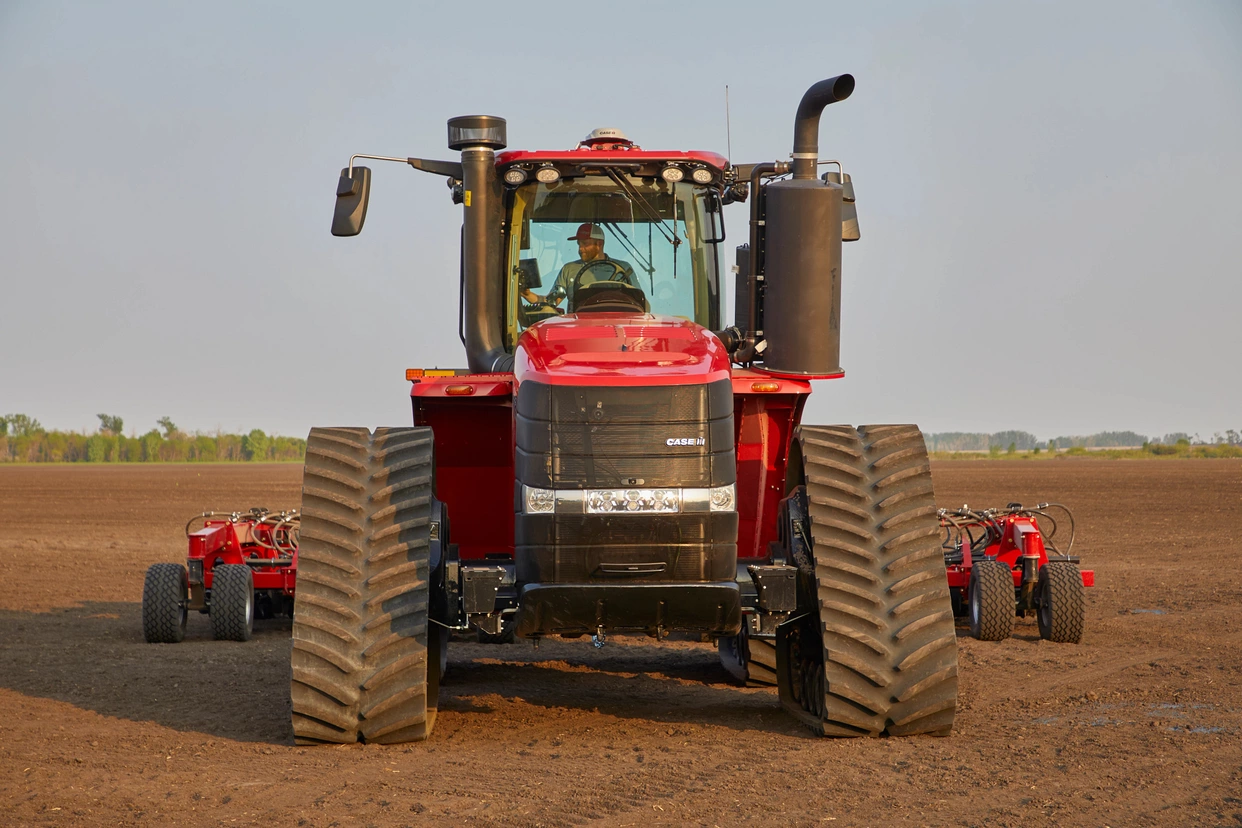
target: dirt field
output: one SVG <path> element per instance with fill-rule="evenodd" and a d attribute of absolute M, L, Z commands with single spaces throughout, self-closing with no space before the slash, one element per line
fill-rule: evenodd
<path fill-rule="evenodd" d="M 1086 640 L 1081 646 L 1042 643 L 1033 620 L 1019 622 L 1014 640 L 980 643 L 960 632 L 961 697 L 954 734 L 948 738 L 829 741 L 812 737 L 781 713 L 774 692 L 730 685 L 711 645 L 612 639 L 601 652 L 582 641 L 496 647 L 453 643 L 436 732 L 424 745 L 299 748 L 292 745 L 288 701 L 289 623 L 261 622 L 254 642 L 212 642 L 206 616 L 192 615 L 187 640 L 178 646 L 142 643 L 139 603 L 145 567 L 183 557 L 183 522 L 202 509 L 297 506 L 300 466 L 0 467 L 0 824 L 9 825 L 607 825 L 1237 825 L 1242 823 L 1242 645 L 1237 612 L 1242 596 L 1237 544 L 1242 534 L 1242 461 L 1086 461 L 941 463 L 935 468 L 940 505 L 988 505 L 1056 499 L 1072 505 L 1080 521 L 1077 551 L 1098 576 L 1089 598 Z"/>

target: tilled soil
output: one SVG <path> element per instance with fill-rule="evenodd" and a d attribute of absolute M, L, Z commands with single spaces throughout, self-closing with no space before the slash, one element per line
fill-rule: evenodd
<path fill-rule="evenodd" d="M 1079 519 L 1076 551 L 1097 574 L 1081 646 L 1041 642 L 1034 620 L 1019 619 L 1014 638 L 996 643 L 976 642 L 959 629 L 961 694 L 952 737 L 824 741 L 803 730 L 781 712 L 774 691 L 732 685 L 710 644 L 613 638 L 597 652 L 586 639 L 500 646 L 453 642 L 435 732 L 426 744 L 295 748 L 289 724 L 289 620 L 261 622 L 251 643 L 213 642 L 206 617 L 193 614 L 185 643 L 149 646 L 142 641 L 139 601 L 146 566 L 184 557 L 183 523 L 198 511 L 297 506 L 300 467 L 235 465 L 0 468 L 0 825 L 51 825 L 604 825 L 1239 825 L 1242 821 L 1242 651 L 1236 610 L 1242 599 L 1237 543 L 1242 523 L 1242 462 L 1115 460 L 943 462 L 936 467 L 938 501 L 948 506 L 1055 500 L 1070 504 Z"/>

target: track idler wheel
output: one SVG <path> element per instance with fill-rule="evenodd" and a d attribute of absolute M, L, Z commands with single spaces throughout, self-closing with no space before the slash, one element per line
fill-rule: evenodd
<path fill-rule="evenodd" d="M 800 450 L 807 508 L 802 533 L 811 539 L 811 561 L 799 570 L 798 611 L 777 629 L 776 647 L 778 687 L 783 707 L 820 734 L 838 736 L 949 734 L 954 720 L 958 684 L 956 635 L 939 534 L 929 460 L 921 433 L 915 426 L 799 427 L 794 448 Z"/>

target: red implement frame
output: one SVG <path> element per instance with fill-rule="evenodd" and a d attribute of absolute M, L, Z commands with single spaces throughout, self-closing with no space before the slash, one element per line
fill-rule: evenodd
<path fill-rule="evenodd" d="M 270 514 L 264 509 L 252 509 L 246 512 L 219 513 L 206 512 L 194 518 L 187 524 L 186 531 L 188 541 L 187 566 L 190 588 L 190 609 L 203 610 L 206 606 L 206 591 L 212 589 L 213 571 L 216 566 L 230 564 L 250 565 L 255 591 L 268 590 L 292 598 L 295 591 L 297 559 L 297 510 Z M 202 527 L 190 532 L 190 527 L 199 520 L 204 520 Z"/>

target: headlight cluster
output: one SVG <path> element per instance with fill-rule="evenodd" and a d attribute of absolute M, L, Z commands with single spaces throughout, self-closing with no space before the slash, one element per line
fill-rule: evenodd
<path fill-rule="evenodd" d="M 736 511 L 736 488 L 733 483 L 721 487 L 680 489 L 552 490 L 523 486 L 523 512 L 529 514 L 662 514 Z"/>

